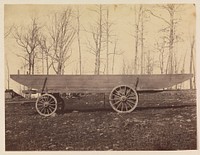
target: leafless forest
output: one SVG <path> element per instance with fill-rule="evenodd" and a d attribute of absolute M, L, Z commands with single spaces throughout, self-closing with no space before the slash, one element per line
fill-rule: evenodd
<path fill-rule="evenodd" d="M 31 15 L 26 23 L 16 24 L 15 22 L 5 25 L 5 35 L 4 33 L 5 42 L 12 38 L 16 46 L 19 50 L 13 52 L 21 62 L 18 68 L 22 74 L 64 74 L 69 73 L 69 65 L 73 68 L 72 74 L 136 74 L 162 74 L 195 73 L 195 25 L 192 25 L 192 30 L 187 30 L 183 29 L 182 17 L 188 8 L 192 10 L 192 16 L 195 21 L 195 5 L 170 4 L 160 5 L 140 5 L 66 5 L 65 8 L 58 11 L 53 11 L 46 13 L 45 20 L 41 21 L 41 15 Z M 120 45 L 121 39 L 119 33 L 126 33 L 127 36 L 131 37 L 132 49 L 129 55 L 123 47 L 127 45 Z M 130 21 L 126 21 L 127 23 L 120 23 L 120 18 L 116 18 L 117 13 L 123 12 L 123 8 L 129 10 Z M 7 88 L 9 88 L 9 73 L 18 71 L 10 71 L 12 67 L 11 62 L 8 60 L 10 55 L 5 52 L 6 56 L 6 70 Z M 154 23 L 159 23 L 159 27 L 155 32 L 156 40 L 148 35 L 154 27 Z M 190 88 L 195 88 L 195 78 L 190 80 Z M 182 44 L 188 44 L 187 50 L 182 47 Z M 123 28 L 123 24 L 128 25 L 129 30 L 126 30 L 126 27 Z M 126 59 L 131 57 L 130 62 Z M 89 19 L 86 24 L 85 19 Z M 74 55 L 72 60 L 72 55 Z"/>

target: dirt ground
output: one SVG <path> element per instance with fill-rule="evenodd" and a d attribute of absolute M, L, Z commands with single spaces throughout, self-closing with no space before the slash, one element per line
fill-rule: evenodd
<path fill-rule="evenodd" d="M 84 97 L 66 100 L 64 113 L 54 115 L 50 117 L 44 117 L 39 115 L 34 108 L 34 103 L 27 103 L 22 105 L 19 101 L 5 103 L 6 126 L 5 131 L 6 135 L 5 136 L 6 151 L 21 151 L 60 150 L 64 151 L 69 150 L 193 150 L 197 149 L 197 135 L 196 92 L 189 90 L 182 91 L 169 91 L 151 94 L 140 94 L 139 99 L 139 103 L 137 107 L 132 113 L 126 114 L 119 114 L 112 110 L 107 100 L 105 104 L 103 103 L 104 94 L 89 95 Z"/>

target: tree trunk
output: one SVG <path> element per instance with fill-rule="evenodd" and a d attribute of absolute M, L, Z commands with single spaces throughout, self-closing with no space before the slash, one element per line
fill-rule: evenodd
<path fill-rule="evenodd" d="M 191 44 L 191 48 L 190 61 L 190 74 L 192 74 L 193 66 L 193 56 L 194 42 L 194 38 L 193 36 Z M 190 81 L 190 89 L 193 89 L 193 83 L 191 78 Z"/>
<path fill-rule="evenodd" d="M 143 69 L 144 71 L 144 63 L 143 65 L 144 57 L 143 55 L 144 51 L 144 37 L 143 39 L 144 26 L 143 15 L 144 17 L 143 11 L 142 4 L 141 7 L 142 11 L 141 9 L 142 13 L 141 11 L 142 15 L 141 13 L 141 74 L 145 73 L 144 72 Z"/>
<path fill-rule="evenodd" d="M 135 52 L 134 65 L 134 74 L 137 74 L 137 65 L 138 63 L 137 64 L 138 56 L 137 58 L 138 52 L 138 30 L 139 32 L 138 28 L 139 30 L 137 23 L 136 25 L 136 33 L 135 46 Z"/>
<path fill-rule="evenodd" d="M 47 75 L 49 75 L 49 61 L 47 53 L 46 55 L 46 59 L 47 71 Z"/>
<path fill-rule="evenodd" d="M 81 47 L 80 43 L 81 45 L 80 40 L 80 20 L 79 7 L 77 10 L 78 13 L 77 18 L 78 27 L 77 32 L 78 45 L 79 55 L 79 70 L 81 76 L 82 73 L 82 64 L 81 51 Z"/>
<path fill-rule="evenodd" d="M 173 62 L 174 60 L 173 56 L 174 52 L 173 54 L 174 50 L 173 52 L 174 40 L 174 12 L 170 12 L 170 27 L 169 42 L 169 73 L 172 74 L 174 73 L 174 64 Z"/>
<path fill-rule="evenodd" d="M 97 75 L 101 74 L 100 73 L 100 52 L 99 50 L 97 57 Z"/>
<path fill-rule="evenodd" d="M 58 64 L 57 71 L 57 75 L 61 75 L 62 71 L 62 66 L 60 62 Z"/>
<path fill-rule="evenodd" d="M 100 12 L 99 17 L 100 15 L 99 28 L 99 36 L 100 34 L 99 38 L 99 42 L 98 55 L 98 73 L 97 73 L 99 76 L 100 72 L 100 57 L 101 59 L 100 55 L 101 51 L 102 37 L 102 7 L 100 4 Z"/>
<path fill-rule="evenodd" d="M 106 49 L 107 47 L 106 52 L 107 52 L 106 55 L 106 62 L 107 60 L 106 65 L 107 63 L 106 68 L 106 74 L 110 73 L 109 72 L 109 27 L 108 23 L 109 17 L 109 11 L 107 8 L 107 15 L 106 28 L 106 38 L 107 36 L 106 43 Z"/>
<path fill-rule="evenodd" d="M 32 63 L 32 75 L 34 75 L 34 70 L 35 64 L 35 60 L 33 58 Z"/>
<path fill-rule="evenodd" d="M 32 65 L 31 62 L 31 55 L 29 55 L 29 65 L 28 63 L 29 66 L 28 71 L 29 69 L 28 73 L 30 76 L 31 72 Z"/>
<path fill-rule="evenodd" d="M 42 49 L 42 74 L 44 74 L 44 51 Z"/>
<path fill-rule="evenodd" d="M 6 61 L 7 75 L 7 88 L 10 89 L 10 73 L 8 61 L 6 56 Z"/>
<path fill-rule="evenodd" d="M 114 72 L 114 67 L 115 59 L 116 49 L 117 41 L 115 41 L 114 50 L 113 56 L 112 69 L 112 75 Z"/>

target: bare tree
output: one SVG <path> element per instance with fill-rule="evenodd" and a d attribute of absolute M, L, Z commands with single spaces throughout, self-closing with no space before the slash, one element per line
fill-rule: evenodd
<path fill-rule="evenodd" d="M 140 25 L 141 21 L 142 9 L 142 5 L 139 5 L 139 6 L 138 10 L 136 5 L 135 8 L 135 50 L 134 65 L 134 74 L 137 74 L 138 72 L 138 59 L 139 45 L 139 41 Z"/>
<path fill-rule="evenodd" d="M 162 36 L 161 41 L 162 42 L 157 42 L 156 45 L 156 51 L 158 52 L 159 58 L 159 65 L 160 73 L 163 74 L 164 74 L 165 70 L 165 59 L 166 55 L 165 53 L 166 51 L 165 50 L 166 46 L 165 48 L 166 44 L 165 40 Z"/>
<path fill-rule="evenodd" d="M 149 74 L 153 74 L 154 64 L 154 58 L 151 54 L 150 50 L 148 50 L 146 58 L 147 65 L 146 63 L 146 73 Z"/>
<path fill-rule="evenodd" d="M 148 12 L 146 8 L 141 4 L 142 5 L 135 5 L 134 11 L 135 13 L 135 20 L 134 24 L 135 30 L 134 34 L 135 42 L 135 48 L 134 65 L 134 72 L 135 74 L 139 73 L 139 69 L 141 74 L 144 74 L 145 70 L 144 52 L 144 44 L 145 36 L 144 38 L 145 30 L 145 22 L 147 22 L 148 16 Z"/>
<path fill-rule="evenodd" d="M 54 13 L 51 19 L 51 25 L 49 29 L 49 31 L 52 49 L 52 53 L 50 56 L 52 60 L 52 65 L 55 72 L 59 75 L 64 74 L 65 63 L 70 57 L 72 52 L 71 48 L 71 44 L 72 44 L 75 37 L 76 31 L 74 27 L 73 26 L 73 17 L 72 10 L 73 9 L 69 8 L 59 13 Z"/>
<path fill-rule="evenodd" d="M 117 40 L 116 39 L 114 46 L 113 54 L 112 63 L 112 75 L 114 73 L 114 69 L 115 59 L 117 44 Z"/>
<path fill-rule="evenodd" d="M 130 69 L 128 64 L 123 57 L 122 71 L 122 74 L 125 75 L 125 74 L 129 74 L 129 71 L 132 69 Z"/>
<path fill-rule="evenodd" d="M 112 63 L 111 70 L 113 75 L 114 70 L 115 58 L 116 55 L 121 55 L 123 52 L 122 51 L 117 49 L 117 45 L 118 41 L 116 33 L 114 36 L 112 29 L 113 31 L 112 26 L 115 24 L 113 23 L 115 22 L 111 21 L 110 16 L 109 6 L 108 5 L 106 9 L 105 26 L 103 27 L 106 34 L 106 74 L 109 74 L 109 56 L 112 56 Z M 113 51 L 111 50 L 113 47 Z"/>
<path fill-rule="evenodd" d="M 10 26 L 8 30 L 4 32 L 4 38 L 6 38 L 11 34 L 14 27 L 14 25 L 13 25 L 11 26 Z"/>
<path fill-rule="evenodd" d="M 7 74 L 7 87 L 9 90 L 10 86 L 10 69 L 7 57 L 5 54 L 5 59 Z M 13 30 L 14 26 L 13 24 L 9 29 L 8 31 L 5 31 L 4 36 L 5 40 L 12 32 L 12 28 Z"/>
<path fill-rule="evenodd" d="M 77 9 L 77 17 L 76 15 L 77 21 L 77 37 L 78 43 L 79 57 L 79 72 L 81 76 L 82 73 L 82 62 L 81 47 L 80 32 L 80 15 L 79 6 Z"/>
<path fill-rule="evenodd" d="M 45 34 L 41 34 L 39 40 L 39 44 L 41 56 L 42 64 L 42 72 L 44 75 L 44 66 L 46 66 L 46 73 L 48 76 L 49 72 L 49 71 L 52 65 L 52 62 L 48 62 L 50 61 L 50 57 L 51 53 L 50 53 L 52 45 L 48 44 L 48 41 L 46 36 L 43 35 Z M 44 59 L 46 63 L 46 65 L 44 65 L 44 64 Z"/>
<path fill-rule="evenodd" d="M 19 55 L 18 53 L 17 55 L 27 60 L 29 66 L 28 70 L 29 70 L 28 74 L 34 74 L 35 60 L 37 53 L 37 48 L 39 45 L 38 41 L 40 28 L 36 18 L 33 18 L 31 21 L 31 25 L 28 26 L 27 29 L 22 27 L 15 27 L 14 37 L 18 45 L 22 48 L 25 53 L 26 54 Z"/>
<path fill-rule="evenodd" d="M 149 10 L 152 15 L 157 18 L 161 19 L 166 25 L 168 25 L 159 31 L 165 33 L 165 35 L 164 36 L 168 44 L 168 51 L 169 49 L 167 64 L 166 68 L 168 74 L 173 74 L 175 70 L 174 69 L 175 65 L 174 64 L 174 46 L 176 42 L 177 42 L 179 38 L 180 40 L 180 36 L 177 35 L 176 28 L 179 21 L 176 19 L 176 15 L 177 13 L 180 9 L 181 5 L 173 4 L 165 4 L 161 5 L 157 5 L 158 7 L 156 8 L 161 8 L 161 9 L 166 11 L 168 13 L 169 17 L 168 19 L 165 18 L 160 15 L 157 15 L 156 13 Z"/>
<path fill-rule="evenodd" d="M 192 74 L 194 70 L 194 74 L 195 73 L 194 62 L 194 55 L 193 50 L 194 52 L 195 38 L 193 34 L 190 44 L 190 74 Z M 193 83 L 191 78 L 190 81 L 190 89 L 192 89 L 195 87 L 196 83 L 195 82 L 195 77 L 194 79 L 194 86 L 193 88 Z"/>
<path fill-rule="evenodd" d="M 10 89 L 10 70 L 8 60 L 6 55 L 5 57 L 6 66 L 7 74 L 7 88 Z"/>
<path fill-rule="evenodd" d="M 107 50 L 106 55 L 106 74 L 108 74 L 109 70 L 109 36 L 110 36 L 109 32 L 110 28 L 109 21 L 109 10 L 107 7 L 106 14 L 106 52 Z"/>
<path fill-rule="evenodd" d="M 112 71 L 112 75 L 114 72 L 115 58 L 117 55 L 121 55 L 125 52 L 120 49 L 119 50 L 117 46 L 118 40 L 119 39 L 115 39 L 114 42 L 113 48 L 113 52 L 112 53 L 110 52 L 109 51 L 108 56 L 112 55 L 112 69 L 111 67 Z"/>
<path fill-rule="evenodd" d="M 114 54 L 115 53 L 110 53 L 109 48 L 110 50 L 110 46 L 109 45 L 113 43 L 111 37 L 115 35 L 113 35 L 111 34 L 112 30 L 112 25 L 115 23 L 111 22 L 110 18 L 110 14 L 109 7 L 108 5 L 106 11 L 105 23 L 104 30 L 105 28 L 106 38 L 106 74 L 109 74 L 109 56 L 110 54 Z M 114 45 L 115 47 L 114 48 L 116 47 L 116 43 L 117 43 L 115 40 Z"/>
<path fill-rule="evenodd" d="M 142 4 L 141 6 L 141 10 L 142 8 L 141 13 L 141 31 L 140 35 L 141 45 L 141 65 L 140 63 L 141 67 L 141 73 L 142 75 L 144 73 L 143 69 L 144 71 L 144 66 L 143 62 L 144 60 L 144 10 Z"/>
<path fill-rule="evenodd" d="M 92 41 L 94 42 L 91 42 L 91 40 L 88 40 L 87 46 L 89 50 L 89 52 L 93 54 L 95 57 L 95 65 L 94 74 L 98 75 L 100 74 L 101 60 L 101 53 L 103 50 L 103 45 L 105 42 L 104 38 L 103 37 L 104 32 L 105 34 L 103 27 L 104 24 L 103 17 L 104 10 L 102 5 L 98 5 L 97 4 L 96 9 L 92 10 L 94 9 L 90 10 L 96 13 L 98 17 L 93 26 L 91 26 L 90 31 L 86 31 L 89 32 L 92 36 Z"/>

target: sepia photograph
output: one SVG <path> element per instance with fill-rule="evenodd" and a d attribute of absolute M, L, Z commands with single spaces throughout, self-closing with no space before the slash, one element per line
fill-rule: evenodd
<path fill-rule="evenodd" d="M 119 3 L 88 3 L 47 4 L 21 3 L 17 4 L 9 3 L 3 5 L 4 11 L 4 34 L 3 38 L 4 42 L 4 87 L 5 135 L 5 152 L 26 151 L 127 151 L 173 151 L 198 150 L 197 121 L 197 112 L 196 39 L 196 12 L 197 8 L 195 3 Z"/>

